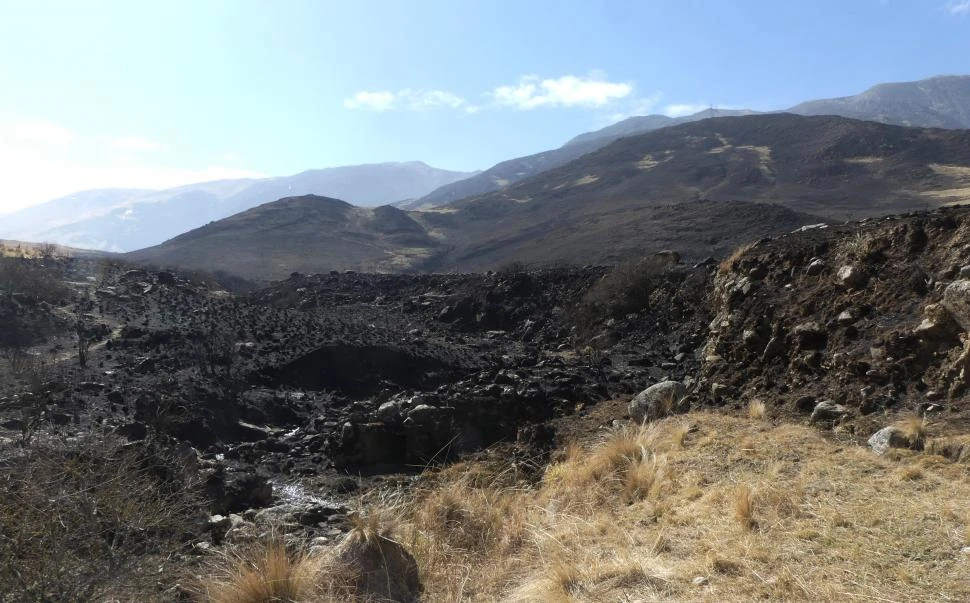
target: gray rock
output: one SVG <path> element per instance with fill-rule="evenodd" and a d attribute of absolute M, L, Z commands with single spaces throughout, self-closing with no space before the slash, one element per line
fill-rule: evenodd
<path fill-rule="evenodd" d="M 846 326 L 850 325 L 855 322 L 856 319 L 851 310 L 845 310 L 837 316 L 836 321 L 839 325 Z"/>
<path fill-rule="evenodd" d="M 868 440 L 868 445 L 876 454 L 881 455 L 885 454 L 889 448 L 908 448 L 910 444 L 909 440 L 894 426 L 888 426 L 874 433 Z"/>
<path fill-rule="evenodd" d="M 964 331 L 970 331 L 970 280 L 962 279 L 953 282 L 948 285 L 944 291 L 942 304 Z"/>
<path fill-rule="evenodd" d="M 680 410 L 679 405 L 687 392 L 686 385 L 676 381 L 664 381 L 649 387 L 638 394 L 632 399 L 629 405 L 629 414 L 634 421 L 640 422 L 657 420 Z"/>
<path fill-rule="evenodd" d="M 837 404 L 829 400 L 823 400 L 816 405 L 810 417 L 810 423 L 814 424 L 821 423 L 834 423 L 843 419 L 851 414 L 850 410 L 841 404 Z"/>
<path fill-rule="evenodd" d="M 393 423 L 401 420 L 403 401 L 404 400 L 396 399 L 381 404 L 375 413 L 378 420 L 385 423 Z"/>
<path fill-rule="evenodd" d="M 453 408 L 441 408 L 432 406 L 425 404 L 419 404 L 409 411 L 407 416 L 407 420 L 420 425 L 433 423 L 439 421 L 449 418 L 453 413 Z"/>
<path fill-rule="evenodd" d="M 844 286 L 851 289 L 858 289 L 864 287 L 868 282 L 868 276 L 864 270 L 856 266 L 850 265 L 845 265 L 840 268 L 837 274 L 838 281 Z"/>

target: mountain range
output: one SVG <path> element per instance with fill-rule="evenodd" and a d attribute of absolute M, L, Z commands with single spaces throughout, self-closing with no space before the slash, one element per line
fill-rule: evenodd
<path fill-rule="evenodd" d="M 912 82 L 880 84 L 854 96 L 810 101 L 789 108 L 785 112 L 806 115 L 836 115 L 884 123 L 919 127 L 970 128 L 970 76 L 941 76 Z M 621 138 L 675 125 L 715 117 L 750 115 L 757 113 L 750 110 L 726 110 L 713 108 L 675 119 L 665 115 L 652 115 L 631 117 L 596 131 L 579 135 L 557 149 L 504 161 L 472 177 L 441 187 L 422 198 L 400 205 L 409 209 L 427 208 L 500 189 L 542 172 L 565 164 Z"/>
<path fill-rule="evenodd" d="M 237 179 L 198 183 L 164 190 L 110 189 L 84 191 L 3 216 L 0 237 L 36 241 L 51 241 L 70 246 L 111 251 L 129 251 L 153 245 L 205 224 L 283 197 L 313 193 L 342 198 L 362 206 L 374 206 L 419 197 L 441 186 L 474 174 L 437 169 L 420 162 L 406 162 L 349 166 L 306 171 L 292 176 L 260 179 Z"/>
<path fill-rule="evenodd" d="M 208 223 L 281 199 L 312 194 L 365 206 L 393 203 L 401 210 L 444 208 L 415 218 L 431 239 L 413 245 L 414 253 L 392 253 L 393 258 L 363 253 L 338 264 L 409 268 L 433 266 L 448 254 L 442 251 L 449 236 L 464 241 L 452 223 L 481 212 L 484 204 L 507 208 L 509 224 L 516 212 L 505 202 L 510 199 L 579 195 L 607 205 L 601 196 L 613 197 L 626 191 L 650 200 L 722 199 L 729 193 L 739 200 L 780 203 L 794 210 L 838 218 L 876 213 L 860 207 L 854 196 L 877 197 L 880 210 L 926 205 L 926 192 L 944 190 L 932 182 L 962 179 L 961 165 L 946 156 L 928 162 L 924 144 L 913 167 L 902 154 L 888 161 L 870 141 L 848 141 L 833 127 L 825 130 L 846 145 L 856 144 L 870 154 L 856 153 L 850 163 L 830 164 L 817 157 L 803 157 L 805 169 L 830 170 L 834 172 L 777 179 L 777 169 L 788 170 L 791 164 L 777 152 L 792 146 L 782 121 L 762 120 L 768 131 L 756 137 L 747 124 L 739 141 L 726 125 L 721 134 L 728 137 L 698 156 L 673 139 L 641 153 L 635 177 L 617 177 L 627 157 L 612 168 L 602 162 L 594 167 L 603 174 L 580 173 L 588 159 L 621 140 L 659 131 L 682 132 L 675 128 L 692 123 L 771 116 L 746 110 L 721 110 L 713 108 L 680 118 L 657 115 L 633 117 L 574 138 L 558 149 L 505 161 L 479 174 L 438 170 L 419 162 L 352 166 L 309 171 L 289 177 L 208 182 L 159 191 L 109 189 L 83 192 L 2 217 L 0 236 L 24 240 L 53 241 L 77 247 L 123 251 L 153 246 Z M 970 76 L 943 76 L 914 82 L 881 84 L 855 96 L 812 101 L 791 107 L 791 112 L 806 115 L 843 115 L 886 124 L 957 129 L 970 127 Z M 909 137 L 894 130 L 892 135 L 865 130 L 864 136 L 885 137 L 892 146 Z M 368 230 L 372 212 L 345 211 L 356 216 L 362 237 Z M 810 133 L 815 149 L 827 146 Z M 954 198 L 960 198 L 962 184 L 956 181 Z M 910 137 L 932 139 L 929 133 L 921 132 Z M 762 152 L 759 165 L 751 163 Z M 452 215 L 463 207 L 460 219 Z M 389 248 L 401 247 L 391 240 Z"/>
<path fill-rule="evenodd" d="M 406 211 L 395 207 L 361 208 L 330 198 L 303 196 L 265 204 L 127 256 L 133 260 L 223 270 L 258 279 L 280 279 L 292 272 L 319 272 L 334 269 L 377 271 L 458 270 L 475 271 L 497 268 L 513 260 L 539 265 L 559 262 L 609 264 L 663 249 L 673 249 L 688 258 L 723 255 L 741 243 L 826 220 L 839 220 L 928 208 L 970 200 L 970 131 L 909 128 L 832 116 L 804 116 L 783 113 L 705 119 L 620 139 L 569 163 L 504 188 L 424 211 Z"/>

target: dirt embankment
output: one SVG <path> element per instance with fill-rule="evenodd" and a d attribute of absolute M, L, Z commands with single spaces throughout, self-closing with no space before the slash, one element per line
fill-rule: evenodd
<path fill-rule="evenodd" d="M 754 244 L 722 263 L 709 299 L 714 314 L 695 392 L 699 404 L 739 406 L 757 398 L 778 412 L 802 420 L 808 419 L 819 403 L 827 401 L 841 406 L 834 417 L 814 417 L 815 422 L 831 419 L 843 429 L 865 437 L 886 422 L 885 415 L 924 414 L 945 432 L 966 432 L 970 424 L 967 318 L 966 309 L 970 263 L 970 212 L 965 207 L 947 209 L 816 229 Z"/>

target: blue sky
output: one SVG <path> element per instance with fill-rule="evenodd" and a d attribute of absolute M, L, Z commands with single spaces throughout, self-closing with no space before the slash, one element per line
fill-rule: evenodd
<path fill-rule="evenodd" d="M 484 169 L 501 160 L 559 146 L 573 136 L 630 115 L 653 113 L 677 114 L 708 106 L 780 109 L 808 99 L 853 94 L 877 83 L 970 72 L 970 0 L 708 1 L 677 0 L 359 1 L 236 0 L 88 1 L 0 0 L 0 211 L 7 211 L 81 189 L 109 187 L 160 187 L 222 177 L 285 175 L 308 169 L 370 162 L 420 160 L 445 169 Z"/>

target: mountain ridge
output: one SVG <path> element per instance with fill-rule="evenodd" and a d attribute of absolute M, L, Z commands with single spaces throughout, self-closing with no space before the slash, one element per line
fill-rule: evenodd
<path fill-rule="evenodd" d="M 220 231 L 234 234 L 214 237 L 215 227 L 128 255 L 133 260 L 221 269 L 264 280 L 283 278 L 291 272 L 346 270 L 397 272 L 430 271 L 485 271 L 517 260 L 532 264 L 609 264 L 668 248 L 694 259 L 725 254 L 742 243 L 827 220 L 843 220 L 925 209 L 970 200 L 970 131 L 908 128 L 831 116 L 802 116 L 782 113 L 736 117 L 710 118 L 621 139 L 569 163 L 502 189 L 425 211 L 343 206 L 338 221 L 318 221 L 302 209 L 315 203 L 314 198 L 286 199 L 258 207 L 230 220 L 259 227 Z M 300 227 L 287 235 L 265 234 L 278 212 L 293 212 L 285 220 Z M 328 207 L 337 207 L 335 200 L 323 200 Z M 317 233 L 305 239 L 301 229 Z"/>
<path fill-rule="evenodd" d="M 759 112 L 746 109 L 734 110 L 710 108 L 688 116 L 675 118 L 658 114 L 631 117 L 603 128 L 575 136 L 559 148 L 501 162 L 473 177 L 444 186 L 413 202 L 402 206 L 413 210 L 442 205 L 467 197 L 498 190 L 521 180 L 567 163 L 623 137 L 636 135 L 662 128 L 719 116 L 739 116 L 788 112 L 804 115 L 835 115 L 884 123 L 917 127 L 970 128 L 970 76 L 953 75 L 933 77 L 910 82 L 876 84 L 860 94 L 845 97 L 807 101 L 783 111 Z M 910 117 L 905 119 L 899 103 L 893 104 L 886 98 L 889 93 L 904 94 L 908 100 L 900 105 L 908 109 Z M 941 97 L 947 101 L 943 105 L 933 99 Z"/>

